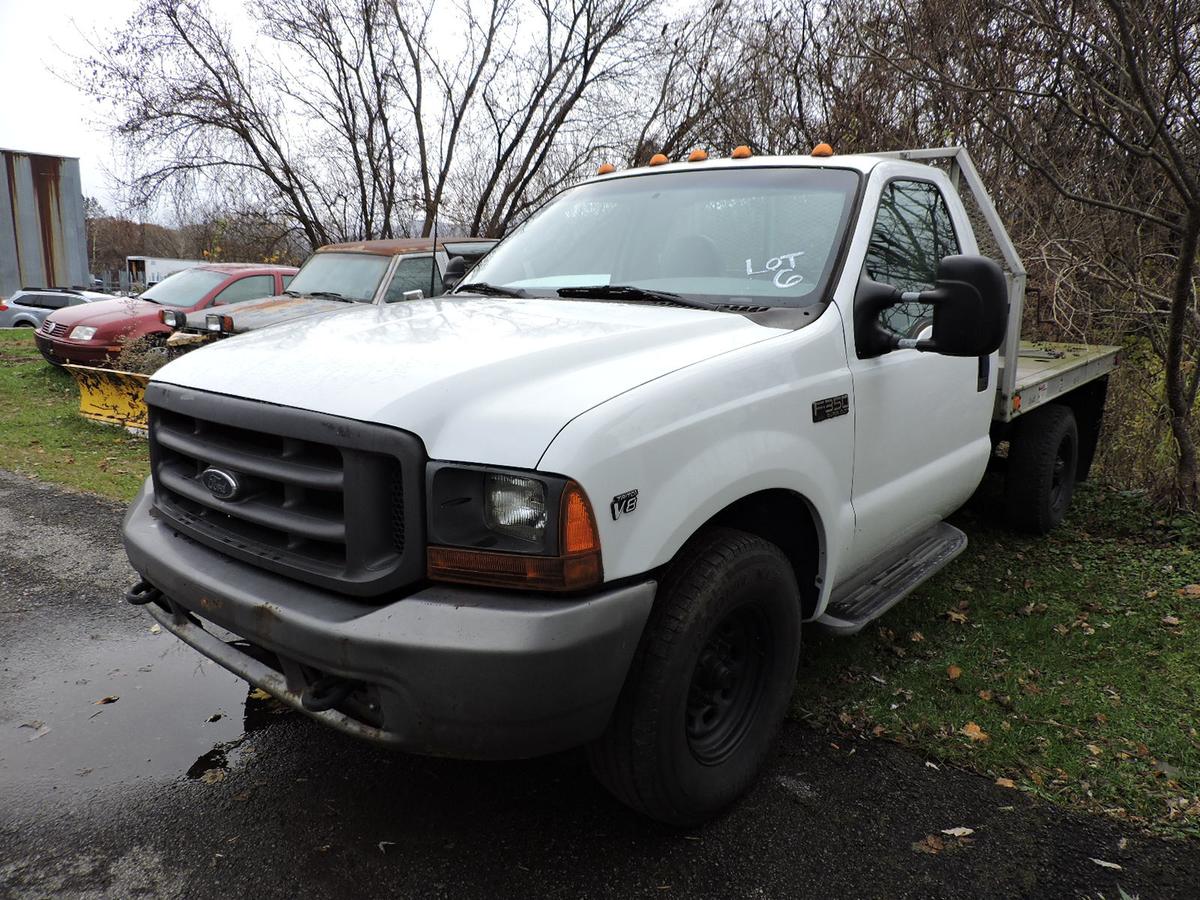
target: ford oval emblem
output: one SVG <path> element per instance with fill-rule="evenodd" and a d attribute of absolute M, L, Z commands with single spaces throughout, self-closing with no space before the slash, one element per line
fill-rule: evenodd
<path fill-rule="evenodd" d="M 206 489 L 216 498 L 222 500 L 232 500 L 237 496 L 241 488 L 241 484 L 236 475 L 225 470 L 209 467 L 200 474 L 199 479 Z"/>

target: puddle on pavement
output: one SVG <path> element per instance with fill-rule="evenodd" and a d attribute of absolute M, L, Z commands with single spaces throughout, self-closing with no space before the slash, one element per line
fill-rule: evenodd
<path fill-rule="evenodd" d="M 237 764 L 247 735 L 269 723 L 284 708 L 170 635 L 145 632 L 133 638 L 73 642 L 74 658 L 57 663 L 44 658 L 6 701 L 0 723 L 0 796 L 26 787 L 68 794 L 112 785 L 189 776 L 200 779 L 208 772 Z"/>

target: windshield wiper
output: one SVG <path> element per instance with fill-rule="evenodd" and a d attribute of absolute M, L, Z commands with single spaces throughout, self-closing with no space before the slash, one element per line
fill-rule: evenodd
<path fill-rule="evenodd" d="M 299 292 L 291 289 L 286 289 L 282 292 L 286 295 L 294 297 L 299 297 L 303 295 Z"/>
<path fill-rule="evenodd" d="M 350 302 L 355 302 L 353 298 L 349 298 L 340 293 L 332 291 L 314 291 L 308 292 L 307 296 L 315 298 L 326 298 Z"/>
<path fill-rule="evenodd" d="M 630 285 L 596 285 L 560 288 L 556 291 L 560 297 L 571 298 L 610 300 L 637 302 L 650 302 L 667 303 L 694 308 L 709 310 L 717 310 L 717 305 L 676 293 L 641 288 Z"/>
<path fill-rule="evenodd" d="M 512 297 L 519 298 L 528 297 L 527 292 L 522 289 L 508 288 L 483 282 L 472 282 L 457 287 L 454 293 L 474 293 L 487 296 Z"/>

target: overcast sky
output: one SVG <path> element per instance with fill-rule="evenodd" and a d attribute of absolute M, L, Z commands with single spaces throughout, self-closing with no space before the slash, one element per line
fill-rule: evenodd
<path fill-rule="evenodd" d="M 104 129 L 98 121 L 103 109 L 51 71 L 71 72 L 74 57 L 86 54 L 87 45 L 83 35 L 110 31 L 127 21 L 141 0 L 0 0 L 0 70 L 5 78 L 0 94 L 0 148 L 79 157 L 84 195 L 97 197 L 111 211 L 114 205 L 113 185 L 108 174 L 119 165 Z M 225 16 L 241 18 L 238 0 L 212 0 L 211 6 Z"/>

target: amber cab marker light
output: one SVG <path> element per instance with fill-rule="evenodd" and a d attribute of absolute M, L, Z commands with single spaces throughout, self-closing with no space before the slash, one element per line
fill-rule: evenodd
<path fill-rule="evenodd" d="M 610 174 L 616 171 L 616 169 L 614 165 L 610 163 L 602 163 L 597 170 L 597 175 L 605 175 Z"/>
<path fill-rule="evenodd" d="M 752 151 L 748 145 L 740 145 L 731 152 L 731 158 L 736 159 L 744 159 L 752 157 Z"/>
<path fill-rule="evenodd" d="M 702 149 L 698 148 L 691 151 L 687 159 L 688 162 L 698 162 L 708 160 L 708 153 Z"/>
<path fill-rule="evenodd" d="M 822 142 L 816 145 L 813 149 L 811 155 L 814 157 L 831 157 L 834 153 L 833 148 L 827 143 Z"/>
<path fill-rule="evenodd" d="M 650 166 L 657 166 L 665 164 L 668 162 L 668 158 L 662 153 L 656 153 L 650 158 L 649 163 Z"/>

